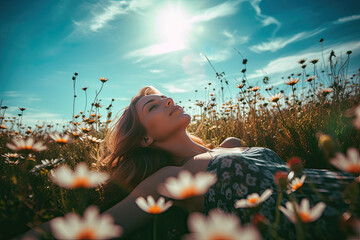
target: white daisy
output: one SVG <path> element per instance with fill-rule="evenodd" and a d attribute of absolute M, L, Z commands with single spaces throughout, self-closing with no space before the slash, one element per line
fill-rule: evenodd
<path fill-rule="evenodd" d="M 253 193 L 247 196 L 247 199 L 241 199 L 236 201 L 234 205 L 236 209 L 237 208 L 242 208 L 253 207 L 257 206 L 263 202 L 270 197 L 272 193 L 272 189 L 266 189 L 261 195 L 260 197 L 258 193 Z"/>
<path fill-rule="evenodd" d="M 25 140 L 23 139 L 22 138 L 17 140 L 13 139 L 12 138 L 13 143 L 6 143 L 6 146 L 10 149 L 14 150 L 15 151 L 30 151 L 34 152 L 46 150 L 48 148 L 42 144 L 44 143 L 40 141 L 35 143 L 35 139 L 31 137 L 30 137 Z"/>
<path fill-rule="evenodd" d="M 360 158 L 359 151 L 355 148 L 348 148 L 347 151 L 347 158 L 341 153 L 339 153 L 339 152 L 335 154 L 335 158 L 330 159 L 331 164 L 342 170 L 346 172 L 359 174 L 360 172 Z"/>
<path fill-rule="evenodd" d="M 286 207 L 280 206 L 279 205 L 279 209 L 283 212 L 283 214 L 289 218 L 289 220 L 295 223 L 297 222 L 296 213 L 297 211 L 301 221 L 305 223 L 314 221 L 318 219 L 321 215 L 325 209 L 326 205 L 324 202 L 320 202 L 315 205 L 312 209 L 310 209 L 309 202 L 308 198 L 303 198 L 299 207 L 298 203 L 295 203 L 295 209 L 294 211 L 293 203 L 289 201 L 285 203 Z"/>
<path fill-rule="evenodd" d="M 121 236 L 123 231 L 122 227 L 114 224 L 114 220 L 111 215 L 107 214 L 100 214 L 98 209 L 95 205 L 91 205 L 93 206 L 88 207 L 84 213 L 83 218 L 73 212 L 66 214 L 65 217 L 57 217 L 51 220 L 50 224 L 53 235 L 58 239 L 105 239 L 116 238 Z"/>
<path fill-rule="evenodd" d="M 156 203 L 153 197 L 154 196 L 148 195 L 147 198 L 147 200 L 144 199 L 144 197 L 139 197 L 135 200 L 137 205 L 143 210 L 146 212 L 153 214 L 159 214 L 165 211 L 170 207 L 174 204 L 173 203 L 172 201 L 169 201 L 165 203 L 165 201 L 164 197 L 160 197 Z"/>
<path fill-rule="evenodd" d="M 60 134 L 56 132 L 48 135 L 56 142 L 60 144 L 64 144 L 71 143 L 72 141 L 72 140 L 68 134 L 60 135 Z"/>
<path fill-rule="evenodd" d="M 291 194 L 290 193 L 295 191 L 299 188 L 303 186 L 304 181 L 306 177 L 306 175 L 302 175 L 302 177 L 300 179 L 297 177 L 291 181 L 291 182 L 288 186 L 287 194 Z"/>
<path fill-rule="evenodd" d="M 96 187 L 106 181 L 110 177 L 106 172 L 102 172 L 90 171 L 86 163 L 81 161 L 76 167 L 74 173 L 68 165 L 62 165 L 53 170 L 50 171 L 50 177 L 53 182 L 62 187 L 69 188 L 81 188 L 79 187 L 88 188 L 92 188 Z"/>
<path fill-rule="evenodd" d="M 215 174 L 208 172 L 198 172 L 193 176 L 188 170 L 183 170 L 179 172 L 178 178 L 172 177 L 168 177 L 165 183 L 159 184 L 158 188 L 158 192 L 163 195 L 170 198 L 177 199 L 182 199 L 190 197 L 204 194 L 209 188 L 212 185 L 217 181 L 217 177 Z"/>
<path fill-rule="evenodd" d="M 88 136 L 87 137 L 90 141 L 96 143 L 104 141 L 101 139 L 97 139 L 96 137 Z"/>
<path fill-rule="evenodd" d="M 260 240 L 261 236 L 257 229 L 253 226 L 241 227 L 239 218 L 234 214 L 229 214 L 224 212 L 219 207 L 210 211 L 207 217 L 202 214 L 198 212 L 191 213 L 188 219 L 188 226 L 191 234 L 185 234 L 184 239 L 189 240 L 200 240 L 215 239 L 238 240 Z"/>

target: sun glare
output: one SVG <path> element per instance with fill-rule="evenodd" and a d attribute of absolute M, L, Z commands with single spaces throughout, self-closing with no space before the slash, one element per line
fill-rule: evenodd
<path fill-rule="evenodd" d="M 157 19 L 156 28 L 157 26 L 157 32 L 162 41 L 167 44 L 163 46 L 166 46 L 175 49 L 181 49 L 185 47 L 191 25 L 184 11 L 179 7 L 172 6 L 167 8 L 158 14 Z"/>

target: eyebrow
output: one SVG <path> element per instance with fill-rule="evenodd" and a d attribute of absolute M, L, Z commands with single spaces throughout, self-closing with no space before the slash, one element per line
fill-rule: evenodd
<path fill-rule="evenodd" d="M 147 104 L 154 101 L 156 99 L 150 99 L 150 100 L 146 102 L 143 106 L 142 110 L 142 112 L 144 108 L 146 104 Z M 167 97 L 165 95 L 161 95 L 160 97 Z"/>

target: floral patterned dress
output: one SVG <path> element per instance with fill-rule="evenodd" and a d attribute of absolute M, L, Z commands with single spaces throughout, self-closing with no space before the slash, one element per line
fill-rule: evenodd
<path fill-rule="evenodd" d="M 272 195 L 262 203 L 259 212 L 264 216 L 272 223 L 275 221 L 276 205 L 278 192 L 274 179 L 275 172 L 280 171 L 290 171 L 286 164 L 275 152 L 270 149 L 261 147 L 250 147 L 241 153 L 225 153 L 214 156 L 210 161 L 206 171 L 215 173 L 219 180 L 204 194 L 204 215 L 207 216 L 210 210 L 216 208 L 220 208 L 226 212 L 231 213 L 235 213 L 240 219 L 242 225 L 249 223 L 253 214 L 249 208 L 235 208 L 234 204 L 237 200 L 245 198 L 252 193 L 258 193 L 260 196 L 266 189 L 271 188 L 273 191 Z M 322 201 L 327 205 L 320 218 L 312 222 L 305 224 L 305 239 L 344 239 L 344 234 L 339 228 L 339 216 L 348 210 L 349 205 L 344 202 L 341 195 L 349 184 L 355 178 L 352 174 L 339 171 L 331 171 L 323 169 L 308 169 L 304 168 L 303 172 L 306 176 L 303 186 L 296 190 L 293 194 L 299 205 L 302 198 L 308 198 L 310 203 L 310 208 Z M 276 231 L 279 237 L 286 239 L 296 239 L 296 231 L 295 224 L 290 221 L 280 210 L 279 212 L 279 223 Z M 285 207 L 285 202 L 290 201 L 286 192 L 284 189 L 282 196 L 281 205 Z M 272 235 L 263 231 L 262 235 L 263 239 L 273 239 Z M 360 196 L 357 200 L 357 206 L 360 206 Z"/>

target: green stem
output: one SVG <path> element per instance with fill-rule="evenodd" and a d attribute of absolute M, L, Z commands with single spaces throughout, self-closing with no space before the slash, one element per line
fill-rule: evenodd
<path fill-rule="evenodd" d="M 154 240 L 158 239 L 156 238 L 157 236 L 157 228 L 156 223 L 157 215 L 154 215 L 153 228 L 153 240 Z"/>
<path fill-rule="evenodd" d="M 296 228 L 296 232 L 297 240 L 303 240 L 305 239 L 304 236 L 305 235 L 304 230 L 303 228 L 301 218 L 300 220 L 298 209 L 296 207 L 296 201 L 295 197 L 290 194 L 288 196 L 293 205 L 293 209 L 294 209 L 296 216 L 296 220 L 297 218 L 295 225 Z"/>
<path fill-rule="evenodd" d="M 279 208 L 283 195 L 282 191 L 280 191 L 282 190 L 278 191 L 278 195 L 277 197 L 275 219 L 273 226 L 274 232 L 274 236 L 275 234 L 274 238 L 277 239 L 277 229 L 279 222 L 280 212 Z"/>
<path fill-rule="evenodd" d="M 64 200 L 63 194 L 62 187 L 60 187 L 60 193 L 63 206 L 66 212 L 68 211 L 66 210 L 68 210 Z"/>

